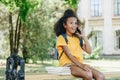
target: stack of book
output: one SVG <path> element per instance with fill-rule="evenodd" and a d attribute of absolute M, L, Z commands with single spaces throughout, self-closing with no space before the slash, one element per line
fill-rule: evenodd
<path fill-rule="evenodd" d="M 48 73 L 52 74 L 65 75 L 71 75 L 70 67 L 47 67 L 45 68 Z"/>

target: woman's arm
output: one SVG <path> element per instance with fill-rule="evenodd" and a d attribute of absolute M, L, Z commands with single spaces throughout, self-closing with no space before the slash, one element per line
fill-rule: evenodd
<path fill-rule="evenodd" d="M 92 50 L 89 42 L 86 36 L 83 36 L 82 39 L 83 39 L 85 44 L 84 43 L 82 49 L 89 54 L 91 54 Z"/>
<path fill-rule="evenodd" d="M 80 63 L 73 55 L 72 56 L 67 46 L 62 46 L 63 49 L 68 58 L 75 64 L 85 70 L 88 71 L 90 70 L 88 66 L 85 64 Z"/>
<path fill-rule="evenodd" d="M 81 31 L 81 33 L 77 32 L 76 34 L 78 37 L 83 39 L 84 41 L 84 43 L 82 49 L 89 54 L 91 54 L 92 50 L 88 40 L 87 37 L 86 37 L 84 32 L 81 27 L 77 28 Z"/>

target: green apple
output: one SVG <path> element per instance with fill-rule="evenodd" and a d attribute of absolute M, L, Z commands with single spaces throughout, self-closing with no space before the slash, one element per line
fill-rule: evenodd
<path fill-rule="evenodd" d="M 59 66 L 59 61 L 57 60 L 53 60 L 52 63 L 52 65 L 56 67 Z"/>

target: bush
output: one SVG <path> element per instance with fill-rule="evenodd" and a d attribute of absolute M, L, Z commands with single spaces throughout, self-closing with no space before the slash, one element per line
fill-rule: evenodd
<path fill-rule="evenodd" d="M 89 55 L 90 54 L 85 54 L 84 58 L 87 59 L 99 59 L 100 58 L 101 48 L 102 50 L 101 46 L 98 46 L 92 50 L 94 51 Z"/>

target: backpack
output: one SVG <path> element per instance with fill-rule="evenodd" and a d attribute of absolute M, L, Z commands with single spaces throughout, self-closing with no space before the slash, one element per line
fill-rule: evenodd
<path fill-rule="evenodd" d="M 55 50 L 54 56 L 54 60 L 59 60 L 61 57 L 64 51 L 62 51 L 60 57 L 59 55 L 57 47 Z M 65 33 L 64 33 L 62 34 L 61 34 L 65 40 L 68 45 L 68 41 Z M 83 46 L 83 42 L 82 38 L 78 39 L 80 40 L 80 46 L 82 47 Z"/>

